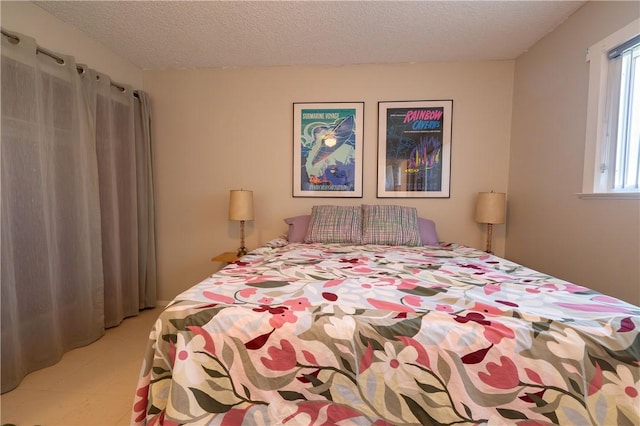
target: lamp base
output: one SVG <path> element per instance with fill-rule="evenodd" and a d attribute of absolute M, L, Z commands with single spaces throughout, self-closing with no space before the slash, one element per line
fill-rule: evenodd
<path fill-rule="evenodd" d="M 489 223 L 487 225 L 487 234 L 486 247 L 485 251 L 490 254 L 494 254 L 492 252 L 492 230 L 493 224 Z"/>
<path fill-rule="evenodd" d="M 243 256 L 247 254 L 247 250 L 245 246 L 244 233 L 245 221 L 241 219 L 240 224 L 241 246 L 238 251 L 237 256 L 238 258 Z"/>

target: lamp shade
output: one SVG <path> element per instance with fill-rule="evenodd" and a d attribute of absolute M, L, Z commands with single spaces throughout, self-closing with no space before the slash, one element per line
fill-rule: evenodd
<path fill-rule="evenodd" d="M 505 217 L 506 197 L 505 193 L 487 192 L 482 192 L 478 194 L 476 204 L 475 219 L 477 223 L 496 224 L 500 224 L 505 223 Z"/>
<path fill-rule="evenodd" d="M 229 215 L 229 220 L 242 221 L 253 220 L 253 191 L 245 190 L 230 190 Z"/>

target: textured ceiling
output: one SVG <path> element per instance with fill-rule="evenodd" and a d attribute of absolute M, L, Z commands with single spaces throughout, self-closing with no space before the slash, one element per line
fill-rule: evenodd
<path fill-rule="evenodd" d="M 34 3 L 63 21 L 73 26 L 143 69 L 191 68 L 304 65 L 330 65 L 514 59 L 562 22 L 582 5 L 583 1 L 477 1 L 103 1 L 38 1 Z"/>

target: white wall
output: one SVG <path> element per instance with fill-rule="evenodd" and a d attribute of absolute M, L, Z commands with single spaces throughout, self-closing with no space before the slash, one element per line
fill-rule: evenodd
<path fill-rule="evenodd" d="M 157 213 L 159 283 L 158 299 L 169 299 L 220 267 L 209 259 L 220 252 L 236 250 L 239 245 L 239 223 L 227 221 L 228 190 L 241 188 L 254 190 L 255 220 L 247 226 L 247 247 L 253 248 L 287 231 L 282 218 L 310 212 L 313 204 L 395 203 L 417 207 L 421 216 L 434 219 L 441 239 L 484 248 L 485 228 L 473 221 L 474 200 L 478 191 L 506 191 L 507 183 L 514 61 L 494 61 L 470 63 L 440 63 L 405 65 L 367 65 L 336 67 L 285 67 L 206 70 L 144 71 L 144 87 L 152 101 Z M 453 99 L 452 164 L 451 199 L 376 199 L 378 101 L 424 100 Z M 365 101 L 364 126 L 364 197 L 360 199 L 292 198 L 293 102 Z M 504 225 L 494 227 L 494 249 L 497 254 L 504 254 Z"/>
<path fill-rule="evenodd" d="M 640 2 L 589 2 L 516 61 L 509 182 L 510 209 L 507 227 L 507 257 L 534 268 L 570 281 L 640 305 L 640 200 L 581 199 L 576 196 L 582 188 L 589 68 L 585 55 L 585 49 L 637 18 L 640 12 Z"/>
<path fill-rule="evenodd" d="M 310 68 L 296 67 L 252 69 L 146 72 L 29 2 L 0 2 L 0 8 L 1 27 L 34 37 L 41 46 L 74 57 L 117 81 L 150 91 L 153 111 L 158 206 L 159 298 L 169 299 L 220 266 L 209 261 L 212 255 L 238 247 L 238 225 L 226 219 L 228 189 L 244 187 L 256 191 L 256 220 L 248 225 L 247 245 L 252 248 L 285 231 L 282 217 L 305 213 L 316 203 L 397 203 L 416 206 L 423 216 L 435 219 L 442 239 L 483 248 L 484 228 L 471 220 L 475 193 L 488 190 L 506 191 L 508 181 L 508 223 L 494 227 L 494 251 L 521 263 L 640 305 L 640 212 L 636 201 L 580 200 L 574 194 L 579 191 L 582 173 L 588 68 L 583 49 L 639 16 L 637 2 L 590 2 L 515 62 L 515 86 L 513 62 L 461 63 Z M 377 101 L 413 100 L 454 98 L 451 199 L 395 200 L 376 199 Z M 292 103 L 299 101 L 365 101 L 364 199 L 307 199 L 291 197 Z"/>
<path fill-rule="evenodd" d="M 0 8 L 2 28 L 34 37 L 39 45 L 52 51 L 75 56 L 77 61 L 107 74 L 115 81 L 146 90 L 151 94 L 157 199 L 158 235 L 159 299 L 169 299 L 220 267 L 208 260 L 219 252 L 237 249 L 239 242 L 238 224 L 227 221 L 228 190 L 241 187 L 255 190 L 256 220 L 247 226 L 247 246 L 251 248 L 285 232 L 284 217 L 309 212 L 314 203 L 395 203 L 416 206 L 422 216 L 436 220 L 441 239 L 482 247 L 485 229 L 472 221 L 473 205 L 477 191 L 506 191 L 513 73 L 513 61 L 498 62 L 336 67 L 292 67 L 252 69 L 143 72 L 105 47 L 31 3 L 1 1 Z M 376 199 L 377 102 L 381 101 L 454 99 L 451 199 Z M 360 199 L 316 199 L 291 197 L 292 161 L 292 103 L 304 101 L 365 101 L 364 156 L 364 197 Z M 494 251 L 504 254 L 505 239 L 504 226 L 496 226 L 494 234 Z"/>
<path fill-rule="evenodd" d="M 123 84 L 129 84 L 135 89 L 142 89 L 142 70 L 114 53 L 103 45 L 89 38 L 83 33 L 56 18 L 31 2 L 21 1 L 0 1 L 0 16 L 2 28 L 7 31 L 20 33 L 35 39 L 38 45 L 54 52 L 74 56 L 77 63 L 86 65 L 109 76 L 113 81 Z"/>
<path fill-rule="evenodd" d="M 488 190 L 506 191 L 508 182 L 508 223 L 494 228 L 494 251 L 521 263 L 640 305 L 640 209 L 638 201 L 582 200 L 577 198 L 582 176 L 588 69 L 583 49 L 639 16 L 637 2 L 590 2 L 516 61 L 514 83 L 514 62 L 460 63 L 312 68 L 294 67 L 254 69 L 144 72 L 30 2 L 0 2 L 0 7 L 1 27 L 34 37 L 40 45 L 50 50 L 75 56 L 77 60 L 111 76 L 113 80 L 152 92 L 158 205 L 159 298 L 169 299 L 220 266 L 209 262 L 210 256 L 238 247 L 238 225 L 226 219 L 228 189 L 244 187 L 256 191 L 256 220 L 248 225 L 247 245 L 252 248 L 285 231 L 282 217 L 305 213 L 316 203 L 398 203 L 417 206 L 421 215 L 437 220 L 440 238 L 482 248 L 485 229 L 471 220 L 475 193 Z M 413 100 L 454 98 L 451 199 L 385 200 L 376 198 L 377 101 Z M 295 199 L 291 197 L 292 103 L 299 101 L 365 101 L 364 199 Z"/>

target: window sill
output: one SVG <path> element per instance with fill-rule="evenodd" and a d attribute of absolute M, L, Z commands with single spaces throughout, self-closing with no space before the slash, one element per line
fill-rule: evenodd
<path fill-rule="evenodd" d="M 609 193 L 577 193 L 578 198 L 583 199 L 602 199 L 625 200 L 640 200 L 640 192 L 613 192 Z"/>

